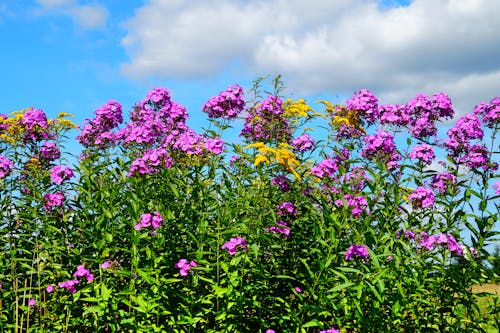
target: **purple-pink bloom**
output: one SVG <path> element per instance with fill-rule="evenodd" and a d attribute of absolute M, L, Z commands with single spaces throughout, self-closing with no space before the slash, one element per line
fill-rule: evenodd
<path fill-rule="evenodd" d="M 370 160 L 379 159 L 387 163 L 388 167 L 392 169 L 397 165 L 396 161 L 402 158 L 397 151 L 397 148 L 394 141 L 394 137 L 389 133 L 383 130 L 379 130 L 373 135 L 367 135 L 364 139 L 365 146 L 363 148 L 361 155 L 366 158 Z"/>
<path fill-rule="evenodd" d="M 224 91 L 220 93 L 216 96 L 211 97 L 203 106 L 202 110 L 209 115 L 209 118 L 215 118 L 232 119 L 237 117 L 241 111 L 243 111 L 245 104 L 243 88 L 237 84 L 235 84 L 230 86 Z"/>
<path fill-rule="evenodd" d="M 295 215 L 297 212 L 297 210 L 294 204 L 290 202 L 283 202 L 277 206 L 277 214 L 280 215 Z"/>
<path fill-rule="evenodd" d="M 462 161 L 465 162 L 466 166 L 473 169 L 482 168 L 485 170 L 496 170 L 499 166 L 495 163 L 490 163 L 489 158 L 490 160 L 490 152 L 486 146 L 480 144 L 476 144 L 469 148 L 466 155 L 464 156 Z"/>
<path fill-rule="evenodd" d="M 10 170 L 13 166 L 13 163 L 8 159 L 4 156 L 0 155 L 0 179 L 5 177 L 10 174 Z"/>
<path fill-rule="evenodd" d="M 324 177 L 325 175 L 328 177 L 333 177 L 335 172 L 338 170 L 338 164 L 335 160 L 328 157 L 315 166 L 311 168 L 310 173 L 320 178 Z"/>
<path fill-rule="evenodd" d="M 56 143 L 50 141 L 48 142 L 44 142 L 41 147 L 40 151 L 43 158 L 47 160 L 52 161 L 60 157 L 61 155 L 60 151 Z"/>
<path fill-rule="evenodd" d="M 418 209 L 416 208 L 421 208 L 432 207 L 434 203 L 434 195 L 431 189 L 422 187 L 423 186 L 418 186 L 408 197 L 408 198 L 412 203 L 413 208 Z"/>
<path fill-rule="evenodd" d="M 275 331 L 271 329 L 267 329 L 266 332 L 267 333 L 277 333 Z"/>
<path fill-rule="evenodd" d="M 36 300 L 31 298 L 28 300 L 28 306 L 31 306 L 29 307 L 36 305 Z"/>
<path fill-rule="evenodd" d="M 456 185 L 457 181 L 456 177 L 452 174 L 445 172 L 441 173 L 439 173 L 433 176 L 431 183 L 432 187 L 436 189 L 437 191 L 441 193 L 445 193 L 447 192 L 449 188 L 453 188 Z"/>
<path fill-rule="evenodd" d="M 421 232 L 420 235 L 420 245 L 430 251 L 434 249 L 434 247 L 436 244 L 436 236 L 432 235 L 429 235 L 425 232 Z"/>
<path fill-rule="evenodd" d="M 347 108 L 355 111 L 362 117 L 366 119 L 368 123 L 373 123 L 378 117 L 378 101 L 376 97 L 367 89 L 362 89 L 355 93 L 346 103 Z"/>
<path fill-rule="evenodd" d="M 368 249 L 366 245 L 364 245 L 352 244 L 348 249 L 345 254 L 345 260 L 350 260 L 354 257 L 358 257 L 362 259 L 368 259 L 370 255 L 369 254 Z"/>
<path fill-rule="evenodd" d="M 45 194 L 43 198 L 44 198 L 44 206 L 42 207 L 48 211 L 52 210 L 55 207 L 61 207 L 63 204 L 65 197 L 63 193 L 59 192 L 55 193 L 53 193 Z"/>
<path fill-rule="evenodd" d="M 353 217 L 359 217 L 363 211 L 365 211 L 367 207 L 367 201 L 365 197 L 363 196 L 353 196 L 350 194 L 345 194 L 343 198 L 345 199 L 343 200 L 339 199 L 335 200 L 335 204 L 339 206 L 344 206 L 344 201 L 346 202 L 345 203 L 351 210 Z"/>
<path fill-rule="evenodd" d="M 77 292 L 76 291 L 75 285 L 79 284 L 81 282 L 77 279 L 72 279 L 74 280 L 68 280 L 61 282 L 58 283 L 58 286 L 61 288 L 67 289 L 69 292 L 73 294 Z"/>
<path fill-rule="evenodd" d="M 187 276 L 191 267 L 196 267 L 197 265 L 197 263 L 193 260 L 192 259 L 189 263 L 187 260 L 188 259 L 180 259 L 174 266 L 174 268 L 179 268 L 180 270 L 179 274 L 182 276 Z"/>
<path fill-rule="evenodd" d="M 53 292 L 54 288 L 52 285 L 48 285 L 46 288 L 46 292 L 49 293 Z"/>
<path fill-rule="evenodd" d="M 101 264 L 101 268 L 104 269 L 108 269 L 110 267 L 111 263 L 111 261 L 107 260 L 109 261 L 106 261 Z"/>
<path fill-rule="evenodd" d="M 312 150 L 315 146 L 315 142 L 313 138 L 309 135 L 308 134 L 305 134 L 293 139 L 291 143 L 295 150 L 302 152 L 305 151 Z"/>
<path fill-rule="evenodd" d="M 246 251 L 248 247 L 247 243 L 242 237 L 238 236 L 234 238 L 232 238 L 221 247 L 223 249 L 227 249 L 230 255 L 235 255 L 237 250 L 237 249 L 243 247 Z"/>
<path fill-rule="evenodd" d="M 50 176 L 52 182 L 56 184 L 62 184 L 63 181 L 68 180 L 74 176 L 74 174 L 70 167 L 58 165 L 57 165 L 52 168 Z"/>
<path fill-rule="evenodd" d="M 153 228 L 153 229 L 157 229 L 158 228 L 162 225 L 164 221 L 163 218 L 159 212 L 155 211 L 154 210 L 153 214 L 145 213 L 147 214 L 141 214 L 141 220 L 133 226 L 135 230 L 140 230 L 144 228 L 154 227 Z"/>
<path fill-rule="evenodd" d="M 500 123 L 500 96 L 494 98 L 488 103 L 481 103 L 476 106 L 474 110 L 474 114 L 482 117 L 482 122 L 488 127 L 493 128 L 495 125 Z"/>
<path fill-rule="evenodd" d="M 334 327 L 330 328 L 332 329 L 323 330 L 318 333 L 342 333 L 339 330 Z"/>
<path fill-rule="evenodd" d="M 91 271 L 87 269 L 86 270 L 85 265 L 78 265 L 77 268 L 76 272 L 72 275 L 75 277 L 85 277 L 88 282 L 92 282 L 94 279 L 93 273 L 92 275 L 90 272 Z"/>
<path fill-rule="evenodd" d="M 290 186 L 291 180 L 285 176 L 280 175 L 272 179 L 272 183 L 273 185 L 277 185 L 283 192 L 286 192 L 290 190 L 291 188 Z"/>
<path fill-rule="evenodd" d="M 285 235 L 286 239 L 290 237 L 290 230 L 288 227 L 286 222 L 281 220 L 277 222 L 279 226 L 272 226 L 267 228 L 267 230 L 273 233 L 279 233 Z"/>
<path fill-rule="evenodd" d="M 415 146 L 410 153 L 409 156 L 412 159 L 417 159 L 423 163 L 430 165 L 435 157 L 434 151 L 432 146 L 429 145 L 424 143 L 419 145 Z"/>
<path fill-rule="evenodd" d="M 463 249 L 453 236 L 454 235 L 448 234 L 447 237 L 447 244 L 448 250 L 458 256 L 462 256 L 463 254 Z"/>
<path fill-rule="evenodd" d="M 495 188 L 495 193 L 493 194 L 498 195 L 500 195 L 500 181 L 497 181 L 492 187 L 494 190 Z"/>

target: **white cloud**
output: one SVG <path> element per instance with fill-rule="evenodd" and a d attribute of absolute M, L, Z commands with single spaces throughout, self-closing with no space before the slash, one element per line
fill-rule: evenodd
<path fill-rule="evenodd" d="M 105 25 L 107 17 L 107 10 L 102 5 L 80 5 L 74 0 L 36 0 L 41 7 L 38 11 L 38 13 L 43 15 L 52 14 L 63 15 L 71 17 L 80 28 L 87 29 L 96 29 L 103 28 Z"/>
<path fill-rule="evenodd" d="M 130 55 L 130 62 L 121 67 L 125 75 L 139 79 L 153 76 L 172 79 L 185 78 L 201 78 L 217 75 L 232 61 L 240 61 L 251 75 L 282 73 L 288 87 L 296 92 L 309 94 L 322 93 L 349 94 L 361 88 L 371 89 L 385 103 L 405 103 L 418 92 L 431 93 L 446 91 L 452 98 L 459 113 L 470 112 L 474 104 L 500 94 L 493 87 L 500 87 L 500 21 L 497 16 L 500 0 L 415 0 L 408 6 L 381 8 L 376 0 L 312 0 L 307 2 L 298 0 L 237 1 L 221 0 L 170 1 L 152 0 L 136 11 L 135 16 L 126 23 L 128 34 L 121 42 Z"/>

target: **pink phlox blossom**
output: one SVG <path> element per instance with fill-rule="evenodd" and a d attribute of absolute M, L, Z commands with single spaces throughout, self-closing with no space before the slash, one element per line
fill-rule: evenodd
<path fill-rule="evenodd" d="M 40 151 L 43 158 L 47 160 L 52 161 L 60 157 L 61 155 L 59 147 L 55 143 L 50 141 L 51 142 L 44 142 L 41 147 Z"/>
<path fill-rule="evenodd" d="M 300 152 L 312 150 L 315 146 L 315 142 L 313 138 L 311 136 L 307 134 L 303 134 L 303 135 L 293 139 L 291 143 L 295 150 L 300 151 Z"/>
<path fill-rule="evenodd" d="M 277 214 L 280 215 L 294 215 L 298 212 L 294 204 L 290 202 L 285 202 L 287 201 L 283 202 L 277 206 Z"/>
<path fill-rule="evenodd" d="M 159 228 L 164 222 L 162 215 L 158 212 L 154 210 L 153 214 L 145 213 L 146 214 L 141 214 L 141 218 L 139 222 L 134 225 L 134 229 L 136 230 L 140 230 L 144 228 L 148 228 L 151 227 L 155 229 Z"/>
<path fill-rule="evenodd" d="M 247 243 L 242 237 L 238 236 L 234 238 L 232 238 L 221 247 L 223 249 L 227 249 L 230 255 L 235 255 L 238 248 L 243 247 L 246 251 L 248 247 Z"/>
<path fill-rule="evenodd" d="M 202 110 L 209 115 L 209 118 L 215 118 L 232 119 L 237 117 L 239 113 L 243 111 L 245 104 L 243 88 L 237 84 L 235 84 L 230 86 L 224 91 L 215 96 L 212 97 L 203 105 Z"/>
<path fill-rule="evenodd" d="M 379 120 L 381 124 L 390 124 L 396 126 L 407 126 L 410 120 L 410 116 L 405 112 L 403 106 L 397 105 L 388 104 L 386 105 L 380 105 L 378 110 L 380 119 Z"/>
<path fill-rule="evenodd" d="M 408 197 L 408 198 L 412 203 L 413 208 L 417 209 L 419 208 L 423 208 L 432 207 L 434 203 L 434 195 L 431 189 L 422 187 L 423 186 L 418 186 Z"/>
<path fill-rule="evenodd" d="M 452 174 L 445 172 L 441 173 L 439 173 L 433 176 L 431 183 L 432 187 L 436 189 L 437 191 L 441 193 L 446 193 L 450 187 L 451 188 L 452 188 L 456 185 L 457 181 L 457 177 Z"/>
<path fill-rule="evenodd" d="M 343 198 L 344 200 L 339 199 L 335 200 L 335 204 L 338 206 L 344 206 L 344 202 L 350 209 L 351 207 L 351 212 L 354 217 L 359 217 L 362 213 L 362 212 L 366 210 L 367 206 L 367 201 L 365 197 L 363 196 L 354 196 L 350 194 L 345 194 Z"/>
<path fill-rule="evenodd" d="M 46 290 L 47 293 L 52 293 L 54 289 L 54 286 L 50 285 L 48 285 L 45 290 Z"/>
<path fill-rule="evenodd" d="M 419 244 L 423 247 L 430 251 L 433 250 L 436 244 L 436 236 L 434 235 L 429 235 L 425 232 L 422 231 L 420 234 L 420 240 Z"/>
<path fill-rule="evenodd" d="M 494 162 L 490 162 L 490 153 L 487 147 L 480 144 L 476 144 L 470 147 L 466 155 L 463 157 L 462 162 L 465 162 L 466 166 L 470 168 L 476 169 L 481 168 L 485 170 L 498 170 L 498 164 Z"/>
<path fill-rule="evenodd" d="M 430 165 L 435 157 L 434 151 L 432 146 L 429 145 L 424 143 L 419 145 L 415 146 L 410 153 L 409 156 L 412 159 L 417 159 L 422 162 L 428 165 Z"/>
<path fill-rule="evenodd" d="M 68 280 L 61 282 L 58 283 L 58 286 L 61 288 L 67 289 L 70 293 L 74 294 L 78 290 L 76 290 L 75 286 L 81 282 L 77 279 L 72 279 L 74 280 Z"/>
<path fill-rule="evenodd" d="M 92 282 L 94 279 L 93 273 L 92 275 L 90 271 L 91 270 L 86 269 L 85 266 L 86 265 L 78 265 L 77 268 L 76 272 L 72 275 L 75 277 L 84 277 L 88 282 Z"/>
<path fill-rule="evenodd" d="M 338 169 L 338 163 L 333 159 L 329 157 L 327 157 L 327 158 L 323 160 L 315 166 L 311 168 L 310 173 L 320 178 L 322 178 L 325 176 L 329 177 L 333 177 L 335 173 Z"/>
<path fill-rule="evenodd" d="M 63 193 L 59 192 L 55 193 L 53 193 L 45 194 L 43 198 L 44 200 L 44 206 L 42 207 L 48 211 L 49 211 L 56 207 L 61 207 L 63 204 L 65 197 Z"/>
<path fill-rule="evenodd" d="M 291 188 L 290 186 L 291 180 L 285 176 L 281 175 L 272 179 L 272 184 L 277 186 L 284 192 L 286 192 L 290 190 Z"/>
<path fill-rule="evenodd" d="M 367 89 L 361 89 L 352 96 L 346 103 L 347 108 L 355 111 L 363 118 L 369 123 L 373 123 L 377 119 L 379 114 L 378 109 L 378 101 L 376 97 Z"/>
<path fill-rule="evenodd" d="M 14 164 L 13 163 L 13 162 L 8 159 L 4 156 L 0 155 L 0 179 L 5 177 L 9 175 L 10 173 L 10 171 Z"/>
<path fill-rule="evenodd" d="M 350 260 L 354 257 L 356 257 L 367 260 L 370 257 L 367 246 L 362 244 L 352 244 L 348 249 L 345 254 L 345 260 Z"/>
<path fill-rule="evenodd" d="M 36 300 L 32 298 L 31 297 L 28 301 L 28 306 L 35 306 L 36 304 Z"/>
<path fill-rule="evenodd" d="M 65 181 L 68 180 L 74 176 L 74 174 L 70 167 L 67 166 L 57 165 L 51 169 L 51 172 L 50 177 L 52 182 L 56 184 L 61 184 Z"/>
<path fill-rule="evenodd" d="M 271 226 L 266 229 L 272 233 L 278 233 L 282 234 L 287 238 L 291 237 L 290 236 L 290 230 L 288 227 L 286 222 L 281 220 L 277 222 L 278 226 Z"/>
<path fill-rule="evenodd" d="M 492 186 L 493 190 L 494 188 L 495 190 L 494 194 L 496 195 L 500 195 L 500 181 L 498 181 Z"/>
<path fill-rule="evenodd" d="M 496 125 L 500 123 L 500 96 L 498 96 L 492 99 L 491 99 L 489 103 L 481 103 L 476 106 L 474 110 L 474 114 L 482 117 L 482 121 L 487 127 L 492 128 Z"/>
<path fill-rule="evenodd" d="M 318 333 L 342 333 L 339 330 L 334 327 L 331 328 L 326 330 L 323 330 Z"/>
<path fill-rule="evenodd" d="M 189 263 L 187 259 L 180 259 L 174 266 L 174 268 L 179 268 L 180 270 L 179 274 L 182 276 L 187 276 L 191 267 L 197 267 L 197 263 L 193 260 L 192 259 Z"/>
<path fill-rule="evenodd" d="M 379 159 L 386 162 L 389 168 L 394 168 L 397 166 L 397 162 L 401 157 L 398 152 L 394 141 L 394 137 L 389 133 L 383 130 L 379 130 L 373 135 L 367 135 L 364 139 L 365 146 L 363 148 L 361 154 L 364 157 L 370 160 Z"/>
<path fill-rule="evenodd" d="M 145 152 L 143 156 L 135 159 L 132 163 L 129 171 L 126 176 L 142 175 L 145 174 L 153 174 L 159 172 L 163 168 L 171 168 L 173 164 L 173 160 L 168 151 L 164 148 L 160 147 L 161 148 L 152 149 Z"/>

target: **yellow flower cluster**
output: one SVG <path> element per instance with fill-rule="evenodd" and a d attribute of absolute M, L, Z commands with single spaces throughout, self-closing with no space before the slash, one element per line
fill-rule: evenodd
<path fill-rule="evenodd" d="M 332 105 L 330 102 L 323 100 L 317 102 L 326 105 L 326 111 L 331 117 L 331 125 L 337 127 L 343 125 L 347 125 L 351 127 L 355 128 L 365 133 L 365 129 L 362 126 L 361 120 L 359 116 L 356 111 L 347 109 L 344 105 Z"/>
<path fill-rule="evenodd" d="M 284 116 L 287 118 L 305 118 L 309 116 L 311 111 L 313 111 L 313 109 L 308 105 L 304 99 L 300 99 L 296 101 L 291 100 L 293 99 L 289 99 L 284 102 L 283 106 L 284 112 Z"/>
<path fill-rule="evenodd" d="M 248 149 L 253 148 L 258 149 L 259 153 L 255 156 L 254 166 L 258 166 L 262 163 L 270 164 L 275 162 L 294 175 L 296 179 L 301 180 L 301 177 L 296 170 L 300 168 L 300 164 L 295 155 L 291 150 L 291 146 L 285 143 L 280 143 L 277 148 L 273 148 L 268 146 L 261 142 L 257 142 L 244 147 Z"/>

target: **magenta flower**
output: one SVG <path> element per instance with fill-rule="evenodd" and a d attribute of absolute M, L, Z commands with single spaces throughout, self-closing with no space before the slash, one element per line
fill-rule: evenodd
<path fill-rule="evenodd" d="M 500 123 L 500 96 L 497 96 L 490 101 L 490 103 L 481 103 L 476 106 L 474 110 L 474 115 L 482 117 L 482 122 L 488 127 L 492 128 L 496 125 Z"/>
<path fill-rule="evenodd" d="M 179 274 L 182 276 L 187 276 L 191 267 L 196 267 L 197 265 L 197 263 L 193 260 L 192 259 L 189 263 L 187 260 L 188 259 L 180 259 L 174 266 L 174 268 L 179 268 L 180 270 Z"/>
<path fill-rule="evenodd" d="M 290 230 L 287 226 L 287 223 L 284 221 L 279 221 L 277 222 L 279 226 L 271 226 L 266 229 L 272 233 L 279 233 L 285 235 L 286 239 L 290 237 Z"/>
<path fill-rule="evenodd" d="M 394 137 L 389 133 L 383 130 L 379 130 L 373 135 L 367 135 L 364 139 L 365 146 L 364 147 L 361 154 L 364 157 L 370 160 L 374 160 L 378 159 L 383 161 L 387 163 L 387 165 L 391 170 L 397 166 L 397 160 L 402 159 L 398 152 L 394 141 Z"/>
<path fill-rule="evenodd" d="M 85 277 L 88 282 L 92 282 L 94 280 L 94 276 L 89 272 L 91 271 L 87 269 L 86 270 L 85 265 L 78 265 L 77 268 L 76 272 L 72 275 L 75 277 Z"/>
<path fill-rule="evenodd" d="M 456 177 L 452 174 L 445 172 L 441 173 L 439 173 L 433 176 L 431 183 L 432 187 L 436 189 L 436 190 L 441 193 L 445 193 L 449 190 L 448 189 L 452 188 L 456 185 L 457 181 Z"/>
<path fill-rule="evenodd" d="M 44 198 L 44 203 L 45 201 L 43 208 L 50 212 L 53 208 L 62 206 L 65 198 L 64 194 L 60 192 L 56 192 L 58 193 L 53 193 L 45 194 L 43 198 Z"/>
<path fill-rule="evenodd" d="M 466 166 L 473 169 L 482 168 L 485 170 L 495 170 L 499 167 L 495 162 L 490 163 L 489 158 L 490 160 L 490 153 L 487 147 L 480 144 L 476 144 L 469 148 L 468 152 L 463 158 L 463 162 L 465 162 Z"/>
<path fill-rule="evenodd" d="M 293 139 L 291 143 L 295 150 L 302 152 L 305 151 L 312 150 L 315 146 L 315 142 L 313 138 L 309 135 L 308 134 L 305 134 Z"/>
<path fill-rule="evenodd" d="M 266 332 L 267 333 L 277 333 L 275 331 L 271 329 L 267 329 Z"/>
<path fill-rule="evenodd" d="M 318 333 L 342 333 L 339 330 L 334 327 L 330 328 L 332 329 L 323 330 Z"/>
<path fill-rule="evenodd" d="M 227 249 L 230 255 L 235 255 L 238 248 L 244 247 L 245 251 L 246 251 L 248 247 L 246 242 L 242 237 L 238 236 L 234 238 L 232 238 L 221 247 L 223 249 Z"/>
<path fill-rule="evenodd" d="M 341 199 L 335 200 L 335 204 L 339 206 L 344 206 L 344 202 L 345 201 L 345 203 L 351 210 L 353 217 L 359 217 L 363 211 L 365 211 L 367 207 L 367 201 L 365 197 L 363 196 L 353 196 L 349 194 L 345 194 L 344 196 L 344 201 Z"/>
<path fill-rule="evenodd" d="M 365 118 L 368 123 L 373 123 L 378 117 L 378 100 L 368 89 L 362 89 L 356 93 L 345 103 L 348 109 L 356 111 L 361 117 Z"/>
<path fill-rule="evenodd" d="M 436 236 L 434 235 L 429 235 L 425 232 L 422 231 L 420 234 L 420 242 L 419 240 L 420 245 L 430 251 L 433 250 L 436 244 Z"/>
<path fill-rule="evenodd" d="M 493 188 L 494 190 L 495 188 L 495 193 L 493 194 L 498 195 L 500 195 L 500 181 L 498 181 L 492 186 Z"/>
<path fill-rule="evenodd" d="M 354 257 L 358 257 L 362 259 L 368 259 L 370 255 L 369 254 L 368 249 L 366 245 L 364 245 L 352 244 L 348 249 L 345 254 L 345 260 L 350 260 Z"/>
<path fill-rule="evenodd" d="M 277 214 L 280 215 L 295 215 L 297 212 L 297 210 L 294 204 L 290 202 L 283 202 L 277 206 Z"/>
<path fill-rule="evenodd" d="M 68 180 L 74 176 L 73 172 L 70 167 L 65 166 L 57 165 L 52 168 L 50 177 L 52 182 L 56 184 L 62 184 L 63 181 Z"/>
<path fill-rule="evenodd" d="M 55 288 L 51 285 L 48 285 L 46 288 L 46 292 L 48 293 L 52 293 L 54 289 Z"/>
<path fill-rule="evenodd" d="M 328 156 L 327 158 L 323 160 L 315 166 L 311 168 L 310 173 L 320 178 L 322 178 L 325 176 L 329 177 L 333 177 L 335 173 L 338 169 L 338 163 L 336 160 L 332 159 Z"/>
<path fill-rule="evenodd" d="M 110 267 L 111 263 L 111 261 L 107 260 L 109 261 L 106 261 L 101 264 L 101 268 L 104 269 L 108 269 Z"/>
<path fill-rule="evenodd" d="M 141 220 L 137 223 L 135 224 L 134 229 L 136 230 L 140 230 L 140 229 L 152 227 L 154 229 L 156 229 L 163 225 L 164 220 L 160 213 L 154 210 L 153 214 L 141 214 Z"/>
<path fill-rule="evenodd" d="M 87 119 L 84 124 L 82 131 L 77 137 L 78 142 L 86 147 L 93 146 L 100 148 L 112 145 L 117 138 L 117 134 L 111 131 L 123 121 L 122 114 L 122 108 L 121 104 L 114 100 L 110 100 L 105 104 L 94 111 L 95 118 L 91 120 Z"/>
<path fill-rule="evenodd" d="M 77 290 L 76 291 L 75 285 L 79 284 L 80 281 L 78 279 L 74 279 L 72 280 L 68 280 L 61 282 L 58 283 L 58 286 L 61 288 L 67 289 L 70 293 L 74 294 Z"/>
<path fill-rule="evenodd" d="M 28 306 L 35 306 L 36 304 L 36 300 L 31 298 L 28 300 Z"/>
<path fill-rule="evenodd" d="M 40 150 L 42 157 L 47 160 L 52 161 L 59 158 L 61 155 L 60 151 L 56 143 L 52 142 L 44 142 Z"/>
<path fill-rule="evenodd" d="M 294 286 L 294 290 L 298 293 L 302 293 L 302 289 L 300 287 L 296 286 L 295 288 Z"/>
<path fill-rule="evenodd" d="M 277 185 L 283 192 L 286 192 L 290 190 L 291 189 L 290 185 L 291 181 L 290 179 L 284 176 L 281 175 L 274 178 L 273 177 L 272 183 L 273 185 Z"/>
<path fill-rule="evenodd" d="M 419 145 L 415 146 L 410 153 L 409 156 L 412 159 L 417 159 L 423 163 L 430 165 L 435 157 L 434 151 L 432 146 L 429 145 L 424 143 Z"/>
<path fill-rule="evenodd" d="M 241 111 L 243 111 L 245 104 L 243 88 L 237 84 L 235 84 L 230 86 L 224 91 L 219 94 L 219 95 L 211 97 L 203 106 L 202 110 L 209 115 L 209 118 L 215 118 L 232 119 L 237 117 Z"/>
<path fill-rule="evenodd" d="M 5 177 L 9 175 L 10 174 L 10 170 L 13 166 L 13 164 L 10 160 L 5 157 L 0 155 L 0 179 Z"/>
<path fill-rule="evenodd" d="M 173 160 L 168 151 L 164 148 L 151 149 L 145 152 L 143 156 L 135 159 L 132 163 L 130 170 L 127 174 L 127 176 L 141 175 L 146 174 L 153 174 L 159 172 L 163 168 L 171 168 L 173 164 Z"/>
<path fill-rule="evenodd" d="M 431 189 L 418 186 L 408 197 L 408 199 L 412 202 L 413 208 L 417 209 L 420 208 L 432 207 L 434 203 L 434 195 Z"/>

